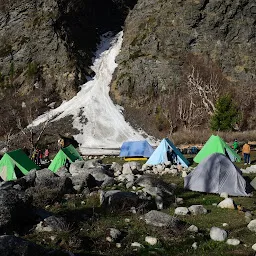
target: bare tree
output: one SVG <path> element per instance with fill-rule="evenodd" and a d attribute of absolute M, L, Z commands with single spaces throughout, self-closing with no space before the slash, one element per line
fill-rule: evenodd
<path fill-rule="evenodd" d="M 207 82 L 201 77 L 199 71 L 195 70 L 194 66 L 192 66 L 192 69 L 190 73 L 187 77 L 187 87 L 189 91 L 189 95 L 194 99 L 195 98 L 200 101 L 205 109 L 208 113 L 209 115 L 213 115 L 213 114 L 215 110 L 215 103 L 217 99 L 219 96 L 220 85 L 218 81 L 218 77 L 217 76 L 212 74 L 211 73 L 210 78 Z"/>
<path fill-rule="evenodd" d="M 24 127 L 23 127 L 20 116 L 17 119 L 17 126 L 21 132 L 26 138 L 29 143 L 31 149 L 35 148 L 42 136 L 49 123 L 50 119 L 49 116 L 47 119 L 43 124 L 39 126 L 39 128 L 31 125 Z M 32 120 L 32 115 L 31 108 L 28 108 L 27 116 L 27 123 L 30 124 L 32 123 L 33 119 Z"/>

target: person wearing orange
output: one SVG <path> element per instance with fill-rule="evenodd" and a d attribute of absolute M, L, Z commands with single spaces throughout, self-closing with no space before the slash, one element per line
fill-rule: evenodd
<path fill-rule="evenodd" d="M 244 159 L 244 163 L 245 165 L 250 164 L 250 145 L 247 143 L 246 143 L 243 145 L 242 152 Z"/>

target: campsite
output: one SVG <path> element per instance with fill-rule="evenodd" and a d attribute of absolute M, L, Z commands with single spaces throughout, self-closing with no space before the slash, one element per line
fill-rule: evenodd
<path fill-rule="evenodd" d="M 236 153 L 221 137 L 212 135 L 197 154 L 185 154 L 168 138 L 161 140 L 155 149 L 146 141 L 127 141 L 121 146 L 119 156 L 81 156 L 76 148 L 71 144 L 60 149 L 52 158 L 47 168 L 36 166 L 21 149 L 6 153 L 0 161 L 0 175 L 3 180 L 0 184 L 2 194 L 0 198 L 1 210 L 0 229 L 8 235 L 0 243 L 18 244 L 30 256 L 37 250 L 37 255 L 192 255 L 254 255 L 256 239 L 256 225 L 254 220 L 256 212 L 256 196 L 254 192 L 256 169 L 253 164 L 256 159 L 256 150 L 251 153 L 252 166 L 245 166 L 241 160 L 241 153 Z M 16 251 L 12 246 L 8 249 L 13 256 Z"/>

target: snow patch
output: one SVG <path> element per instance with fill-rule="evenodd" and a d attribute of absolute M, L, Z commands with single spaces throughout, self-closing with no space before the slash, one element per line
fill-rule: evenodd
<path fill-rule="evenodd" d="M 36 126 L 48 120 L 52 122 L 56 121 L 70 115 L 73 115 L 73 127 L 79 130 L 80 134 L 74 135 L 80 146 L 80 150 L 82 154 L 90 154 L 94 151 L 108 149 L 112 150 L 120 147 L 124 141 L 131 140 L 142 140 L 144 139 L 142 130 L 138 131 L 132 128 L 130 124 L 126 122 L 122 114 L 123 108 L 113 103 L 109 95 L 109 85 L 111 81 L 113 72 L 117 66 L 115 59 L 121 49 L 123 32 L 121 32 L 113 37 L 108 33 L 102 36 L 100 45 L 99 45 L 95 55 L 95 59 L 91 69 L 95 72 L 95 76 L 88 82 L 81 86 L 81 89 L 75 97 L 68 101 L 63 102 L 58 108 L 51 110 L 37 118 L 30 126 Z"/>

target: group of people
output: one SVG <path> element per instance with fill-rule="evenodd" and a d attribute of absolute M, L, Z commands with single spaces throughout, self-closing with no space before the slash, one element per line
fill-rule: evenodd
<path fill-rule="evenodd" d="M 41 165 L 43 160 L 46 162 L 49 162 L 50 161 L 49 156 L 49 150 L 48 145 L 45 150 L 44 149 L 44 153 L 41 149 L 37 148 L 34 150 L 31 156 L 31 159 L 34 161 L 36 165 L 40 166 Z"/>
<path fill-rule="evenodd" d="M 242 153 L 244 161 L 244 165 L 251 164 L 250 157 L 251 148 L 250 147 L 249 142 L 248 142 L 244 144 L 242 148 Z M 233 144 L 233 148 L 238 154 L 239 150 L 239 144 L 237 140 L 236 138 Z"/>

